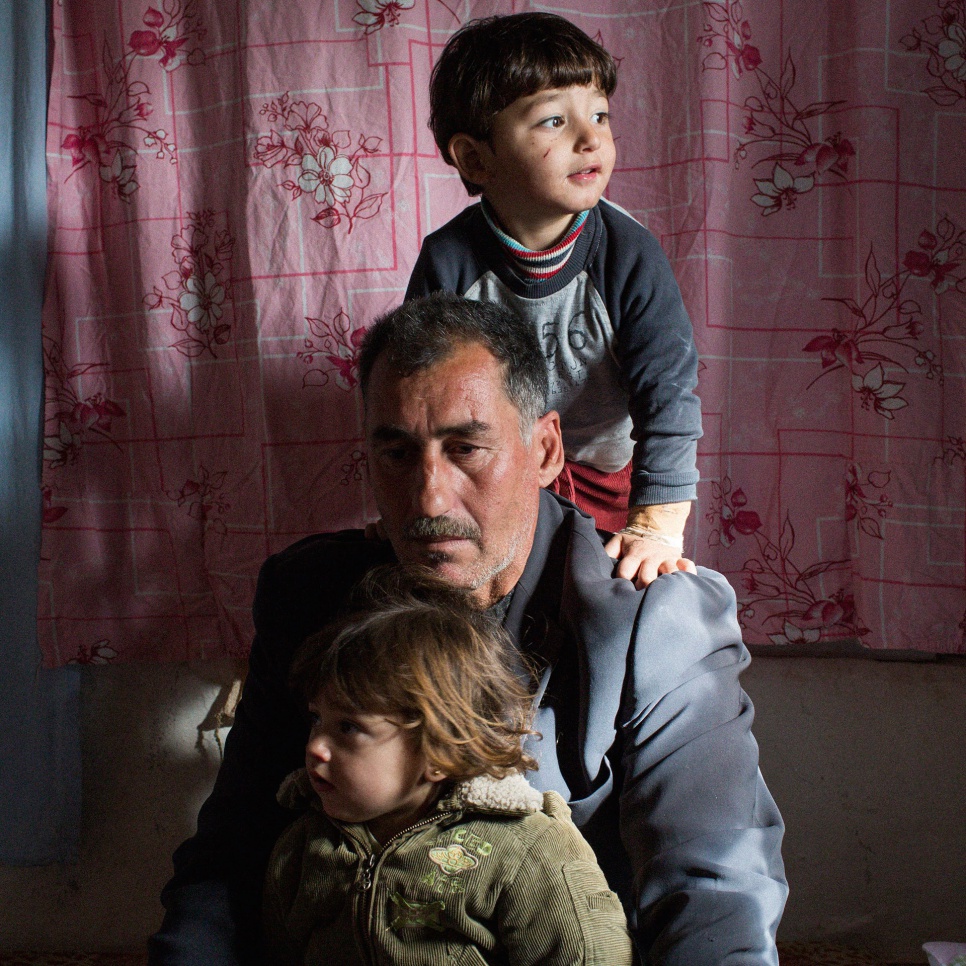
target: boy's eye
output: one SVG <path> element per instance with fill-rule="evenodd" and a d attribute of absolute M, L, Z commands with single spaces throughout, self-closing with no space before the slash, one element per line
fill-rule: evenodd
<path fill-rule="evenodd" d="M 592 121 L 596 124 L 602 125 L 609 123 L 609 113 L 605 111 L 597 112 L 592 116 Z"/>
<path fill-rule="evenodd" d="M 338 726 L 339 733 L 345 735 L 352 735 L 361 733 L 362 729 L 357 723 L 349 719 L 343 719 L 339 721 Z"/>
<path fill-rule="evenodd" d="M 564 118 L 558 115 L 547 118 L 540 122 L 540 126 L 551 128 L 558 128 L 563 126 L 564 122 Z"/>

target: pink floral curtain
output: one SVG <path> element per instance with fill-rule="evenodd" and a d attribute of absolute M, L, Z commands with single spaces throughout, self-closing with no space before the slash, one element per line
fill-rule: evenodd
<path fill-rule="evenodd" d="M 255 574 L 266 555 L 311 532 L 359 525 L 376 514 L 365 480 L 356 362 L 359 339 L 372 318 L 401 299 L 421 238 L 468 203 L 459 181 L 438 156 L 426 126 L 428 77 L 434 57 L 453 30 L 472 17 L 540 8 L 507 0 L 357 0 L 280 4 L 267 0 L 64 0 L 55 4 L 48 151 L 51 240 L 43 338 L 47 388 L 40 630 L 47 663 L 189 659 L 247 652 Z M 729 0 L 670 5 L 626 0 L 575 0 L 566 14 L 620 58 L 620 85 L 612 106 L 620 156 L 608 195 L 656 233 L 672 261 L 696 328 L 705 432 L 698 458 L 703 480 L 687 538 L 696 561 L 722 570 L 734 584 L 748 643 L 805 649 L 856 640 L 870 648 L 966 652 L 964 374 L 966 370 L 966 9 L 963 0 Z"/>

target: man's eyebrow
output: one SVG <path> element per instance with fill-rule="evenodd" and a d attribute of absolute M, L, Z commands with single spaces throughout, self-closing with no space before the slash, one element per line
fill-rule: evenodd
<path fill-rule="evenodd" d="M 484 421 L 474 419 L 467 422 L 442 426 L 436 429 L 433 434 L 433 438 L 440 439 L 451 437 L 457 437 L 467 439 L 477 439 L 487 435 L 491 432 L 492 426 Z M 371 437 L 374 442 L 398 442 L 416 440 L 415 435 L 400 427 L 389 425 L 382 425 L 374 428 L 371 433 Z"/>

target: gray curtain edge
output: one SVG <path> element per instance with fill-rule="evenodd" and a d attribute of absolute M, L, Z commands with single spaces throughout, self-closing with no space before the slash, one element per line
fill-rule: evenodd
<path fill-rule="evenodd" d="M 80 828 L 81 771 L 79 713 L 80 669 L 42 669 L 36 626 L 40 548 L 43 379 L 41 344 L 41 318 L 47 248 L 45 128 L 47 103 L 49 10 L 47 0 L 0 0 L 0 130 L 12 132 L 0 140 L 0 228 L 4 250 L 0 262 L 0 862 L 16 866 L 76 861 Z"/>

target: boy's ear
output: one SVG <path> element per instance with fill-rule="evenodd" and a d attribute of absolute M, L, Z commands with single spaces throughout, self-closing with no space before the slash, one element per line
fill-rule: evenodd
<path fill-rule="evenodd" d="M 450 140 L 448 146 L 448 152 L 453 164 L 465 181 L 485 187 L 489 178 L 490 169 L 489 164 L 492 152 L 488 144 L 478 140 L 465 133 L 457 133 Z"/>

